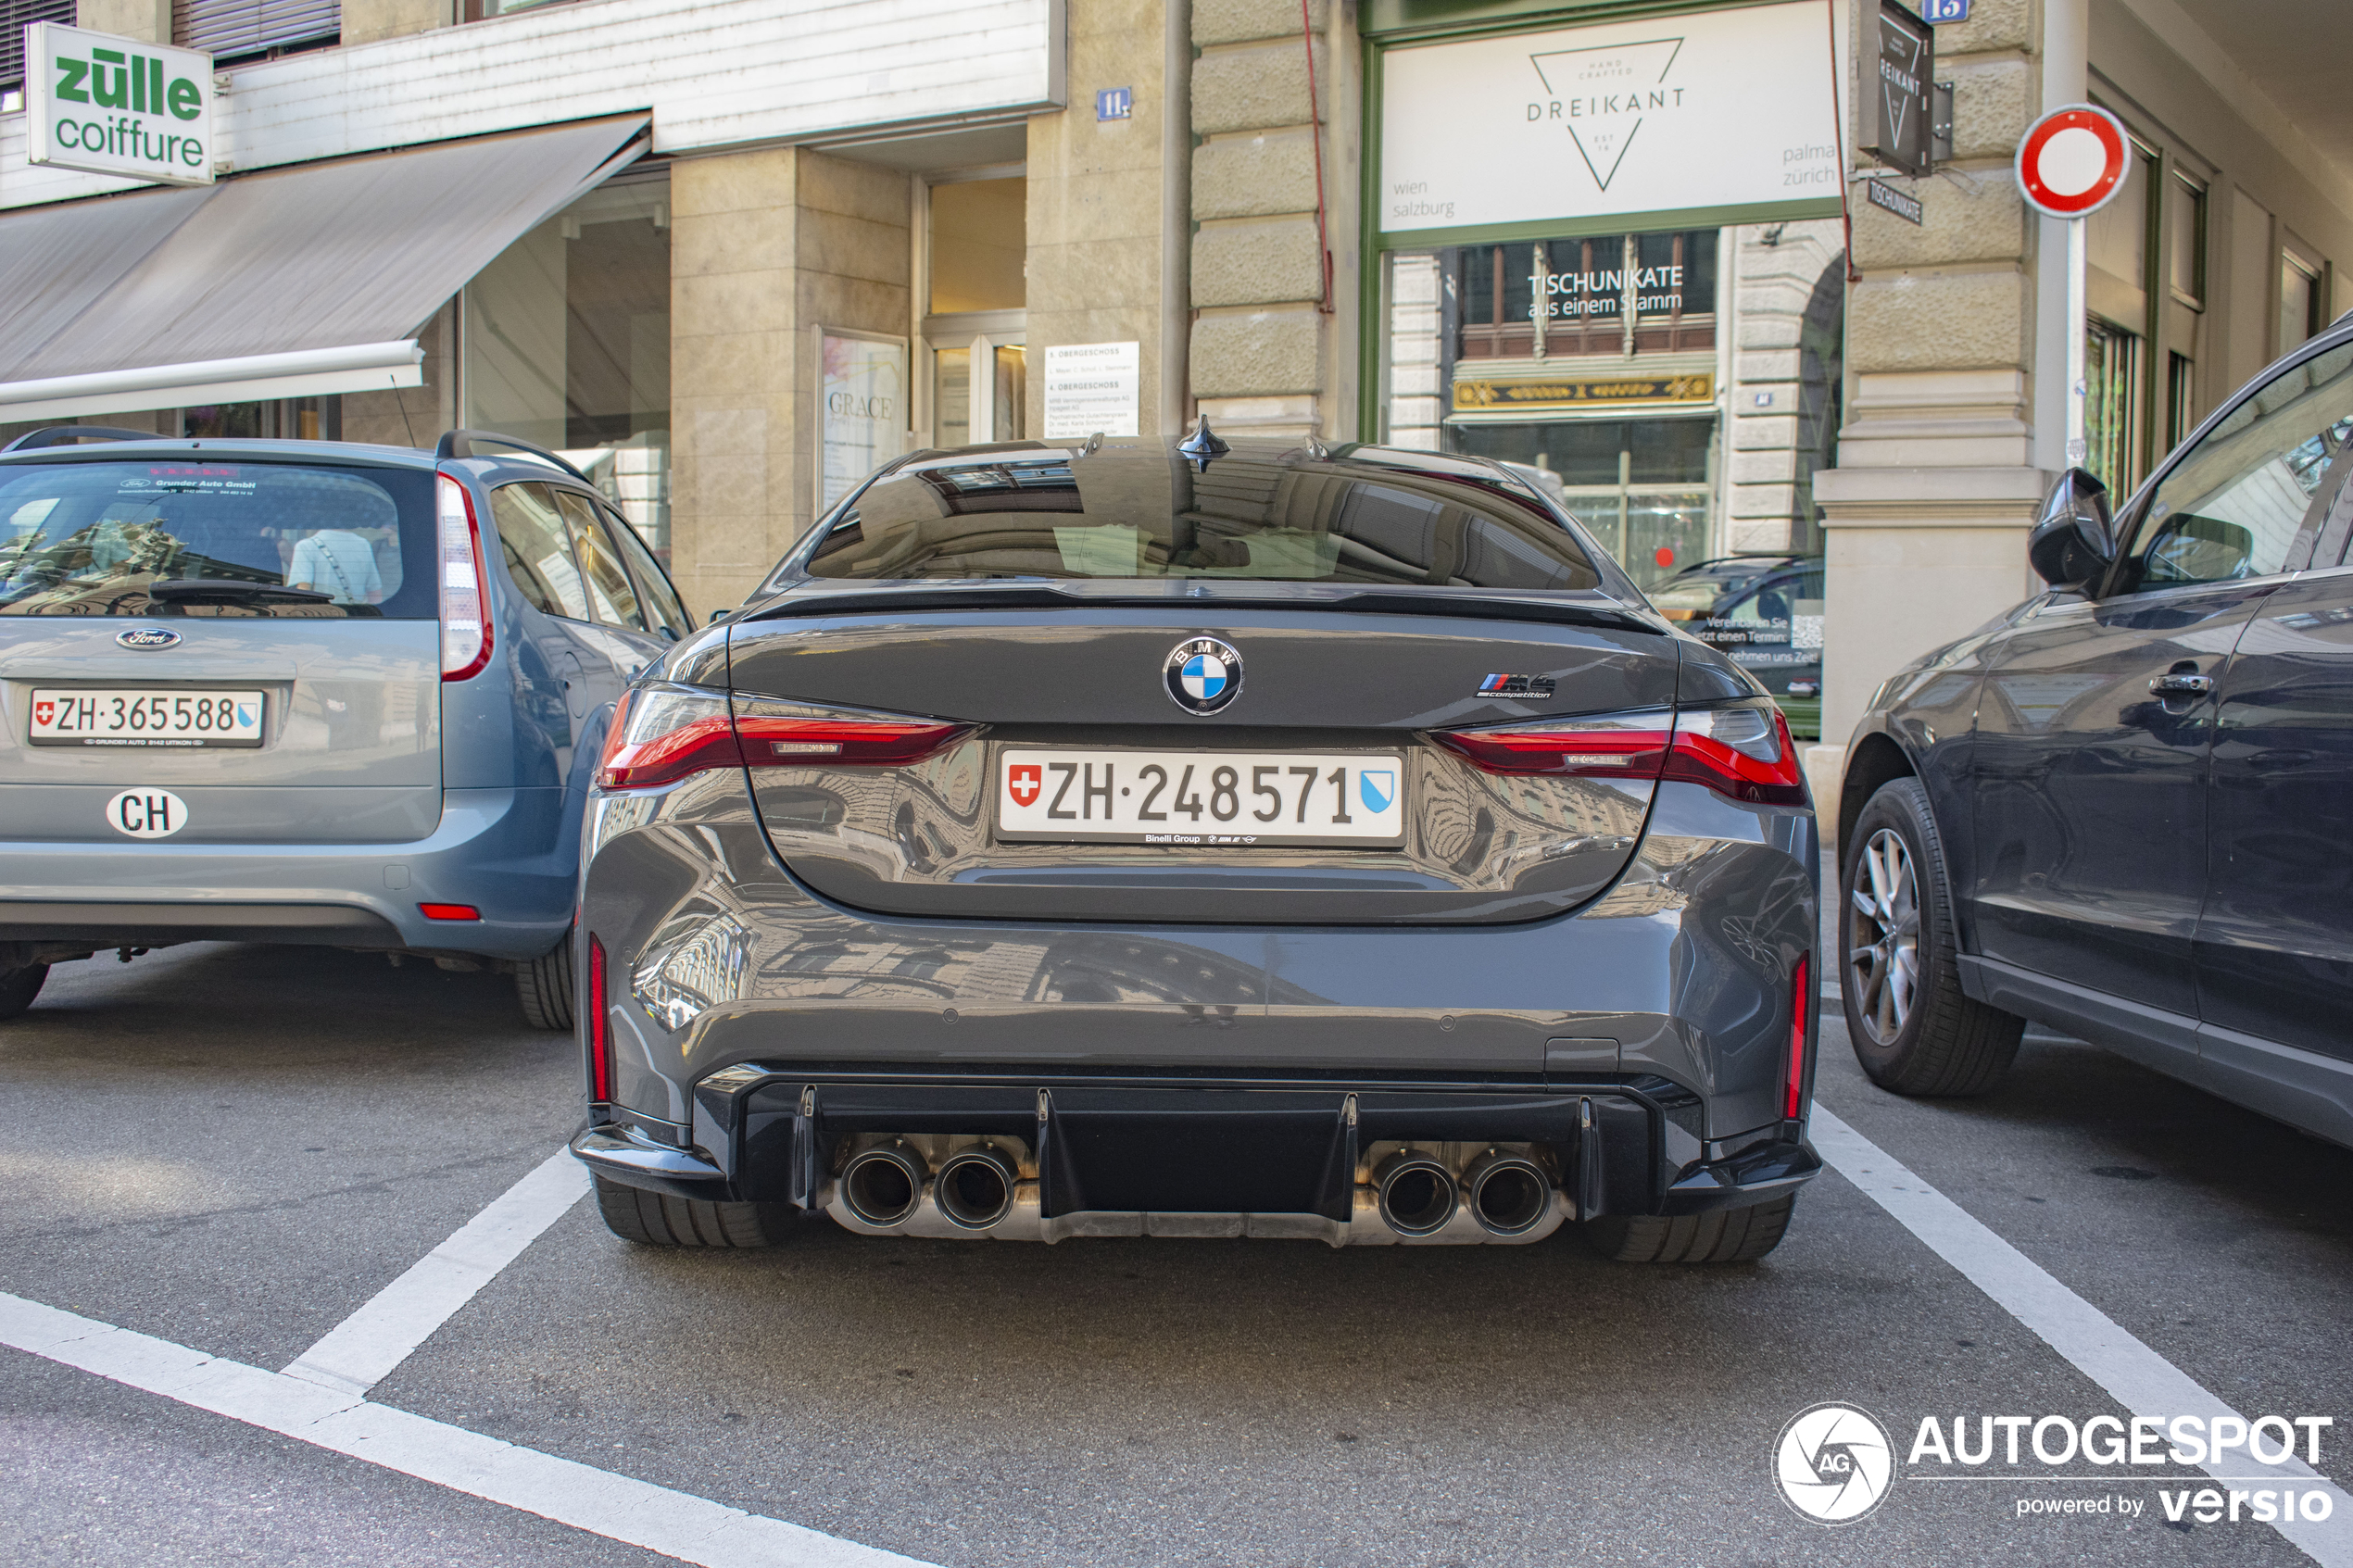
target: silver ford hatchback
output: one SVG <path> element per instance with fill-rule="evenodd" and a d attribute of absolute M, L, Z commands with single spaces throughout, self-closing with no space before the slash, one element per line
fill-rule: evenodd
<path fill-rule="evenodd" d="M 568 1028 L 573 1015 L 570 946 L 581 812 L 607 721 L 628 679 L 693 629 L 656 558 L 587 480 L 556 456 L 486 433 L 451 432 L 434 452 L 338 443 L 106 438 L 122 433 L 70 428 L 27 435 L 0 455 L 0 1018 L 24 1011 L 55 962 L 201 939 L 317 944 L 512 972 L 533 1023 Z"/>

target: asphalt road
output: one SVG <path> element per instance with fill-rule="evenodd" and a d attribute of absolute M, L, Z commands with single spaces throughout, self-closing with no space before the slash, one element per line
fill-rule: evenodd
<path fill-rule="evenodd" d="M 1078 1241 L 1046 1247 L 859 1240 L 819 1222 L 777 1251 L 711 1256 L 630 1248 L 577 1204 L 370 1394 L 376 1402 L 941 1565 L 1234 1565 L 1883 1562 L 2309 1562 L 2267 1525 L 2164 1522 L 2149 1485 L 1901 1481 L 1870 1519 L 1838 1531 L 1803 1521 L 1779 1499 L 1769 1461 L 1782 1424 L 1825 1399 L 1869 1409 L 1905 1447 L 1924 1415 L 2115 1413 L 2108 1396 L 1836 1173 L 1807 1189 L 1785 1245 L 1757 1266 L 1667 1270 L 1601 1263 L 1568 1236 L 1529 1248 L 1331 1249 L 1302 1242 Z M 208 945 L 61 967 L 31 1013 L 0 1027 L 0 1290 L 266 1369 L 283 1367 L 545 1158 L 577 1117 L 571 1043 L 522 1028 L 507 982 L 334 953 Z M 2353 1157 L 2076 1043 L 2032 1036 L 2006 1086 L 1977 1102 L 1902 1102 L 1862 1079 L 1834 1018 L 1825 1028 L 1818 1099 L 2146 1345 L 2245 1413 L 2334 1415 L 2318 1469 L 2347 1486 L 2353 1455 Z M 652 1563 L 667 1559 L 8 1349 L 0 1349 L 0 1561 L 21 1564 Z M 2142 1516 L 2017 1517 L 2027 1496 L 2141 1497 Z"/>

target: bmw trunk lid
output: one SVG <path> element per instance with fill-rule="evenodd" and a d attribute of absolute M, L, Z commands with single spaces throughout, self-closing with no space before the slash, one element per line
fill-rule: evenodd
<path fill-rule="evenodd" d="M 979 448 L 899 464 L 836 510 L 770 581 L 769 599 L 731 629 L 727 668 L 760 814 L 782 862 L 816 893 L 867 910 L 947 918 L 1359 923 L 1522 921 L 1572 909 L 1610 884 L 1638 843 L 1655 785 L 1643 779 L 1505 773 L 1432 738 L 1445 731 L 1558 715 L 1661 714 L 1674 706 L 1681 644 L 1574 522 L 1496 465 L 1425 454 L 1228 444 L 1203 432 L 1176 449 L 1152 442 Z M 952 721 L 937 750 L 888 767 L 859 762 L 803 725 L 864 713 Z"/>

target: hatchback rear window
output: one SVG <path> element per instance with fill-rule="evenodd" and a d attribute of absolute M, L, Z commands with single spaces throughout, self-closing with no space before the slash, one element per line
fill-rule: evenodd
<path fill-rule="evenodd" d="M 807 555 L 803 570 L 819 579 L 1234 579 L 1521 590 L 1595 588 L 1600 579 L 1580 541 L 1536 499 L 1513 494 L 1502 481 L 1419 472 L 1403 462 L 1340 461 L 1307 464 L 1236 451 L 1196 474 L 1161 450 L 1105 448 L 1087 456 L 1014 450 L 916 462 L 883 476 L 860 493 Z"/>
<path fill-rule="evenodd" d="M 427 472 L 280 463 L 132 460 L 0 465 L 0 614 L 434 619 L 433 476 Z"/>

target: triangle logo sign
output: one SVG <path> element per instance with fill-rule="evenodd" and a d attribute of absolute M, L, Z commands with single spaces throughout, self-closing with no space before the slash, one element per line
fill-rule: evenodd
<path fill-rule="evenodd" d="M 1531 54 L 1529 59 L 1553 101 L 1554 117 L 1562 119 L 1585 164 L 1601 190 L 1608 191 L 1648 111 L 1680 106 L 1681 90 L 1663 87 L 1686 40 L 1674 36 L 1620 44 Z"/>

